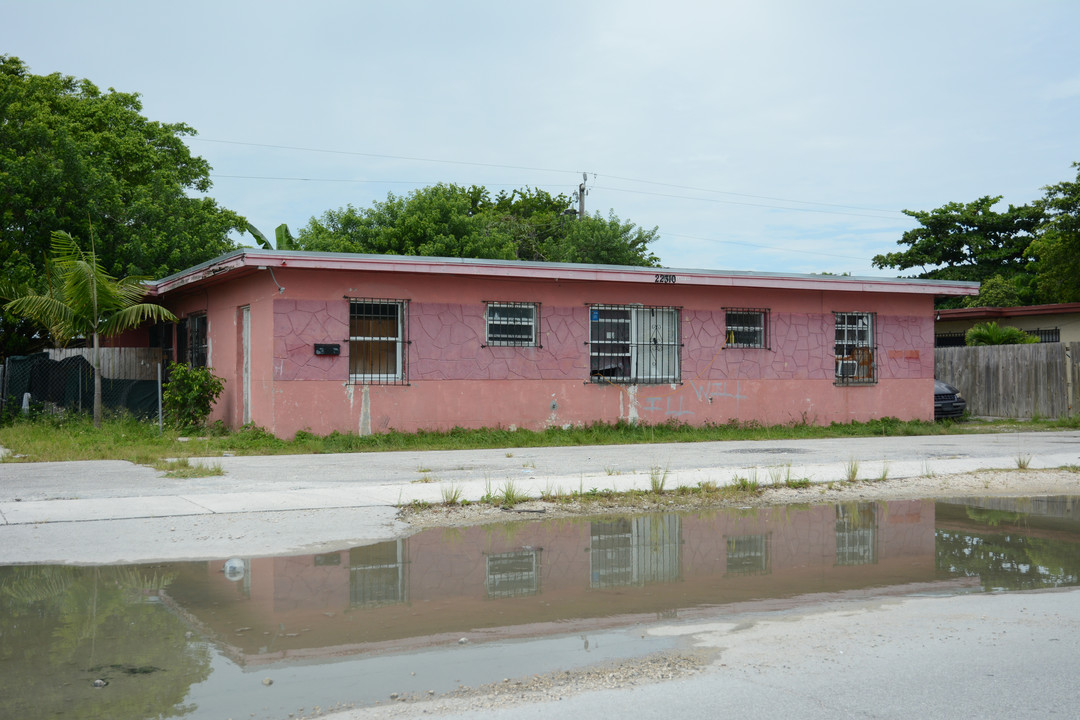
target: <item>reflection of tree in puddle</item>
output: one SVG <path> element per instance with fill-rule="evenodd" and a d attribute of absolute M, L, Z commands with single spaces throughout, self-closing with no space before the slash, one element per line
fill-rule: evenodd
<path fill-rule="evenodd" d="M 1080 544 L 1004 533 L 982 534 L 938 530 L 936 534 L 937 569 L 950 573 L 980 578 L 984 589 L 1027 590 L 1080 584 Z"/>
<path fill-rule="evenodd" d="M 1015 524 L 1023 517 L 1022 513 L 1003 510 L 989 509 L 972 506 L 966 507 L 966 514 L 969 519 L 979 523 L 992 527 L 997 527 L 1003 523 L 1010 524 Z"/>
<path fill-rule="evenodd" d="M 193 709 L 182 704 L 192 684 L 205 680 L 210 671 L 210 654 L 208 646 L 189 643 L 183 621 L 160 604 L 159 593 L 171 582 L 171 577 L 134 567 L 81 568 L 52 566 L 0 567 L 0 718 L 76 716 L 87 719 L 142 719 L 148 717 L 185 715 Z M 104 687 L 94 687 L 95 679 L 105 681 Z"/>

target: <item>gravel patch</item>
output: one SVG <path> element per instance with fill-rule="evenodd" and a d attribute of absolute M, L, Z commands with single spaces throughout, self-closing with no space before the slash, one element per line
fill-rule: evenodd
<path fill-rule="evenodd" d="M 585 515 L 683 511 L 724 507 L 758 507 L 799 504 L 830 504 L 835 502 L 1000 496 L 1080 495 L 1080 467 L 1054 469 L 990 470 L 961 474 L 861 480 L 855 482 L 839 481 L 796 488 L 780 485 L 763 487 L 760 492 L 703 493 L 670 491 L 662 495 L 614 496 L 609 498 L 563 501 L 529 500 L 506 510 L 489 505 L 404 507 L 398 518 L 417 528 L 465 526 L 517 520 L 567 517 Z"/>

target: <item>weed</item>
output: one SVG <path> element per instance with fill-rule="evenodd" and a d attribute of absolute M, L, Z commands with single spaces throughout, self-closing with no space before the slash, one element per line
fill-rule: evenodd
<path fill-rule="evenodd" d="M 853 458 L 850 458 L 845 467 L 845 480 L 850 483 L 853 483 L 857 481 L 859 469 L 859 462 Z"/>
<path fill-rule="evenodd" d="M 220 464 L 216 463 L 211 465 L 191 464 L 187 457 L 176 460 L 169 460 L 159 461 L 152 464 L 155 469 L 164 472 L 166 478 L 193 478 L 219 476 L 224 475 L 224 471 Z"/>
<path fill-rule="evenodd" d="M 414 499 L 410 504 L 413 509 L 418 510 L 425 510 L 431 508 L 431 503 L 427 501 L 418 499 Z"/>
<path fill-rule="evenodd" d="M 936 473 L 931 467 L 928 461 L 924 461 L 923 465 L 922 476 L 926 478 L 932 478 L 936 477 Z"/>
<path fill-rule="evenodd" d="M 661 494 L 664 490 L 669 472 L 667 468 L 661 468 L 658 466 L 652 466 L 649 471 L 650 479 L 650 489 L 653 494 Z"/>
<path fill-rule="evenodd" d="M 800 489 L 801 488 L 806 488 L 810 486 L 811 482 L 809 478 L 801 478 L 797 479 L 789 477 L 785 481 L 785 485 L 790 488 Z"/>
<path fill-rule="evenodd" d="M 710 481 L 700 481 L 698 484 L 698 489 L 703 493 L 714 493 L 718 491 L 718 485 L 716 481 Z"/>
<path fill-rule="evenodd" d="M 528 499 L 528 497 L 513 481 L 508 479 L 505 484 L 496 497 L 498 504 L 504 507 L 511 508 L 517 504 Z"/>
<path fill-rule="evenodd" d="M 778 466 L 769 468 L 770 484 L 774 485 L 787 484 L 791 478 L 791 466 L 790 463 L 784 466 Z"/>
<path fill-rule="evenodd" d="M 1031 454 L 1024 454 L 1022 453 L 1017 455 L 1016 460 L 1015 458 L 1017 468 L 1021 470 L 1025 470 L 1029 468 L 1032 458 Z"/>
<path fill-rule="evenodd" d="M 621 471 L 613 467 L 605 466 L 604 469 L 606 475 L 610 476 L 617 475 L 621 475 Z"/>
<path fill-rule="evenodd" d="M 744 477 L 736 476 L 733 481 L 733 487 L 738 490 L 747 492 L 756 493 L 759 491 L 760 487 L 756 479 L 751 479 Z"/>
<path fill-rule="evenodd" d="M 455 484 L 450 484 L 452 485 L 442 487 L 441 492 L 443 504 L 448 505 L 457 505 L 461 503 L 462 495 L 463 492 L 461 487 Z"/>
<path fill-rule="evenodd" d="M 514 453 L 512 452 L 506 452 L 505 455 L 506 458 L 512 458 L 514 457 Z"/>
<path fill-rule="evenodd" d="M 423 466 L 418 466 L 416 469 L 417 472 L 421 474 L 428 474 L 432 472 L 431 469 Z"/>
<path fill-rule="evenodd" d="M 430 474 L 430 471 L 424 470 L 422 475 L 418 479 L 413 481 L 415 483 L 431 483 L 436 481 L 436 478 Z"/>
<path fill-rule="evenodd" d="M 879 477 L 877 479 L 882 482 L 886 481 L 888 479 L 889 473 L 890 468 L 887 460 L 883 460 L 881 469 Z"/>
<path fill-rule="evenodd" d="M 522 467 L 526 469 L 535 469 L 537 464 L 533 461 L 528 461 L 524 463 L 523 462 Z"/>

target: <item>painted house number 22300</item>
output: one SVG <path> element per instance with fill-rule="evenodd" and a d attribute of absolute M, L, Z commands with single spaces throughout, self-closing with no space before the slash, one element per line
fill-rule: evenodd
<path fill-rule="evenodd" d="M 676 275 L 672 274 L 654 274 L 654 283 L 661 283 L 672 284 L 676 283 Z"/>

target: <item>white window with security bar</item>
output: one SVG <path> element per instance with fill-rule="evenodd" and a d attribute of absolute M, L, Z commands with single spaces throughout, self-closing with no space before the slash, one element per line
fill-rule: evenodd
<path fill-rule="evenodd" d="M 637 384 L 681 383 L 680 358 L 679 308 L 673 307 L 626 306 L 614 305 L 591 305 L 590 310 L 590 380 L 597 383 L 607 382 Z"/>
<path fill-rule="evenodd" d="M 349 378 L 351 383 L 386 384 L 407 384 L 406 359 L 407 355 L 404 348 L 408 343 L 406 306 L 408 301 L 366 298 L 350 298 L 349 323 Z"/>
<path fill-rule="evenodd" d="M 863 312 L 834 312 L 835 324 L 835 383 L 840 385 L 873 384 L 877 382 L 876 371 L 875 314 Z"/>
<path fill-rule="evenodd" d="M 732 348 L 753 348 L 768 349 L 768 337 L 767 328 L 769 311 L 765 309 L 735 308 L 724 308 L 726 325 L 725 336 L 725 347 Z"/>
<path fill-rule="evenodd" d="M 539 304 L 519 302 L 486 302 L 486 346 L 506 346 L 539 347 Z"/>

